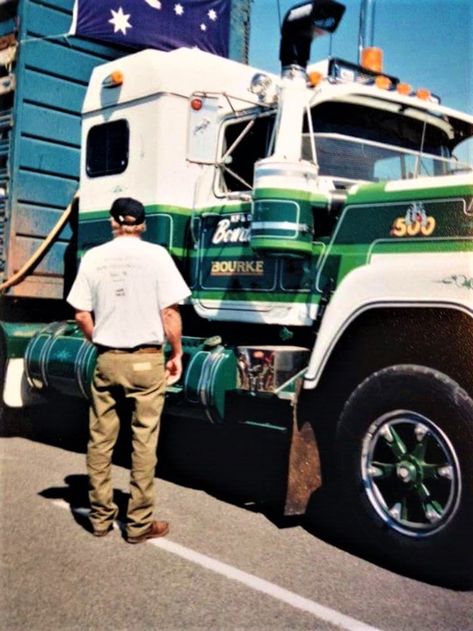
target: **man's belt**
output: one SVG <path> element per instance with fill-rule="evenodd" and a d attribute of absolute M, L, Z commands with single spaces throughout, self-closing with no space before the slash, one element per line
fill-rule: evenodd
<path fill-rule="evenodd" d="M 100 345 L 96 345 L 97 350 L 99 354 L 107 352 L 120 353 L 134 353 L 141 354 L 156 353 L 161 352 L 163 346 L 159 345 L 143 345 L 145 344 L 132 347 L 111 347 Z"/>

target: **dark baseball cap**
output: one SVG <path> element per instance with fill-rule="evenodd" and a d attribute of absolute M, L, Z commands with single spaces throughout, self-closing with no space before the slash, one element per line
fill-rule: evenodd
<path fill-rule="evenodd" d="M 142 203 L 132 198 L 123 197 L 121 198 L 117 198 L 113 203 L 110 210 L 110 214 L 117 223 L 121 225 L 138 225 L 144 223 L 145 219 L 145 210 Z"/>

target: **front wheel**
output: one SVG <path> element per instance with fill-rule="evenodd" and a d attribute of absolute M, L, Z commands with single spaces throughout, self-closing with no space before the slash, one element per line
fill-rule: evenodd
<path fill-rule="evenodd" d="M 378 556 L 418 575 L 435 581 L 463 586 L 473 584 L 473 401 L 458 384 L 442 373 L 426 367 L 411 365 L 392 366 L 375 373 L 362 382 L 349 398 L 342 412 L 336 438 L 341 491 L 349 518 L 355 520 L 369 545 L 374 547 Z"/>

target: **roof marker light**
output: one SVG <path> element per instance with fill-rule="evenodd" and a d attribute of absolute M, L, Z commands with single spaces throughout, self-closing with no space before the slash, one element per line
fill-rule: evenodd
<path fill-rule="evenodd" d="M 396 88 L 398 92 L 399 93 L 406 96 L 410 95 L 412 92 L 412 87 L 410 84 L 406 83 L 399 83 Z"/>
<path fill-rule="evenodd" d="M 123 84 L 124 77 L 122 71 L 118 70 L 115 70 L 104 79 L 102 83 L 103 87 L 110 88 L 117 87 Z"/>
<path fill-rule="evenodd" d="M 383 69 L 383 52 L 381 48 L 375 47 L 367 47 L 363 49 L 361 57 L 361 66 L 370 70 L 378 73 L 382 73 Z"/>
<path fill-rule="evenodd" d="M 323 74 L 317 71 L 313 71 L 309 73 L 308 77 L 308 81 L 310 85 L 310 86 L 315 87 L 321 82 L 323 78 Z"/>
<path fill-rule="evenodd" d="M 391 89 L 392 85 L 392 81 L 387 77 L 383 75 L 380 75 L 375 78 L 375 86 L 381 89 L 387 90 Z"/>
<path fill-rule="evenodd" d="M 431 96 L 431 94 L 430 90 L 423 88 L 419 88 L 416 92 L 417 99 L 418 98 L 424 100 L 429 100 Z"/>

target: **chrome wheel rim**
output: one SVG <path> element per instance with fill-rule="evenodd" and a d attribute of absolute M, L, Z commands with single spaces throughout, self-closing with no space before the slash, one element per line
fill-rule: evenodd
<path fill-rule="evenodd" d="M 362 442 L 361 471 L 365 491 L 369 501 L 376 512 L 391 529 L 412 537 L 424 537 L 432 535 L 448 524 L 458 510 L 461 492 L 461 473 L 458 459 L 452 443 L 440 427 L 428 418 L 413 411 L 397 410 L 381 416 L 371 424 Z"/>

